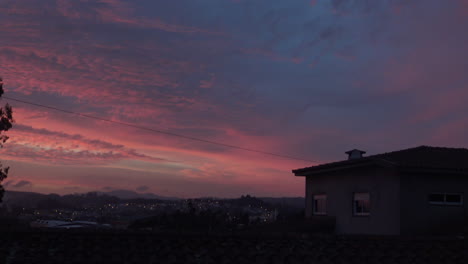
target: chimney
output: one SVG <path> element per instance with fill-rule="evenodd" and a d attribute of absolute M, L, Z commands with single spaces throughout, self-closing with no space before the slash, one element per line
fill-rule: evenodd
<path fill-rule="evenodd" d="M 356 149 L 352 149 L 354 150 L 351 150 L 344 153 L 348 154 L 348 160 L 351 160 L 363 158 L 363 154 L 367 153 L 366 152 L 361 150 Z"/>

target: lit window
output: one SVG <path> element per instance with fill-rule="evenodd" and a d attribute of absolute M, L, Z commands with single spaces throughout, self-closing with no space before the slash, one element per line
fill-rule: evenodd
<path fill-rule="evenodd" d="M 439 205 L 462 205 L 463 203 L 463 199 L 462 194 L 450 193 L 431 193 L 429 196 L 429 202 L 430 204 Z"/>
<path fill-rule="evenodd" d="M 319 194 L 321 195 L 314 195 L 313 198 L 313 214 L 316 215 L 326 215 L 326 207 L 327 195 L 323 194 Z"/>
<path fill-rule="evenodd" d="M 368 193 L 354 193 L 353 198 L 353 214 L 359 216 L 368 216 L 370 213 L 370 194 Z"/>

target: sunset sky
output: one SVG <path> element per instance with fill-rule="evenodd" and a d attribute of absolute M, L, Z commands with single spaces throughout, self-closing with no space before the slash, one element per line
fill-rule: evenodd
<path fill-rule="evenodd" d="M 468 0 L 355 0 L 30 0 L 1 0 L 0 5 L 0 75 L 4 80 L 5 96 L 187 136 L 302 158 L 312 162 L 287 159 L 207 144 L 67 114 L 3 99 L 13 105 L 16 123 L 9 133 L 10 139 L 0 151 L 0 161 L 11 168 L 5 189 L 59 194 L 122 189 L 153 193 L 165 196 L 192 197 L 208 196 L 235 197 L 245 194 L 260 196 L 304 196 L 304 179 L 292 176 L 291 170 L 320 163 L 345 159 L 345 151 L 358 147 L 372 154 L 423 145 L 468 147 Z"/>

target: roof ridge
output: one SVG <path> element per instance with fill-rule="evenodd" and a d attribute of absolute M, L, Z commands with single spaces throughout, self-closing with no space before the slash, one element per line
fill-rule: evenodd
<path fill-rule="evenodd" d="M 392 151 L 388 152 L 380 153 L 368 156 L 366 157 L 368 158 L 380 156 L 391 154 L 403 152 L 410 150 L 420 149 L 425 148 L 431 148 L 431 146 L 421 145 L 417 147 L 406 148 L 406 149 Z"/>
<path fill-rule="evenodd" d="M 315 165 L 309 167 L 293 170 L 294 174 L 300 171 L 313 169 L 315 170 L 328 168 L 338 166 L 345 166 L 354 165 L 371 161 L 378 162 L 384 162 L 392 165 L 393 166 L 415 166 L 419 167 L 460 168 L 464 169 L 468 171 L 468 149 L 466 148 L 438 147 L 425 145 L 420 145 L 420 146 L 399 150 L 366 156 L 359 159 L 338 161 Z"/>
<path fill-rule="evenodd" d="M 458 147 L 448 147 L 432 146 L 422 146 L 420 147 L 425 147 L 434 149 L 438 149 L 453 150 L 463 150 L 468 151 L 468 148 Z"/>
<path fill-rule="evenodd" d="M 376 154 L 368 156 L 366 157 L 376 157 L 385 155 L 398 153 L 405 152 L 410 150 L 423 149 L 434 149 L 449 150 L 453 150 L 468 151 L 468 148 L 463 148 L 445 147 L 434 146 L 424 145 L 420 145 L 420 146 L 408 148 L 400 150 L 393 151 Z"/>

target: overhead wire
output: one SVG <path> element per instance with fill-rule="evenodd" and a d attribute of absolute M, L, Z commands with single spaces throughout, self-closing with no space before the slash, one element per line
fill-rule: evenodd
<path fill-rule="evenodd" d="M 56 107 L 32 102 L 3 95 L 2 98 L 38 107 L 52 110 L 82 117 L 112 123 L 129 127 L 161 134 L 185 139 L 195 141 L 216 145 L 234 149 L 236 149 L 256 153 L 278 157 L 287 159 L 303 161 L 310 162 L 314 162 L 314 161 L 302 158 L 265 151 L 228 144 L 221 142 L 215 141 L 194 137 L 184 135 L 167 131 L 147 127 L 124 122 L 109 119 L 87 114 L 77 112 Z"/>

